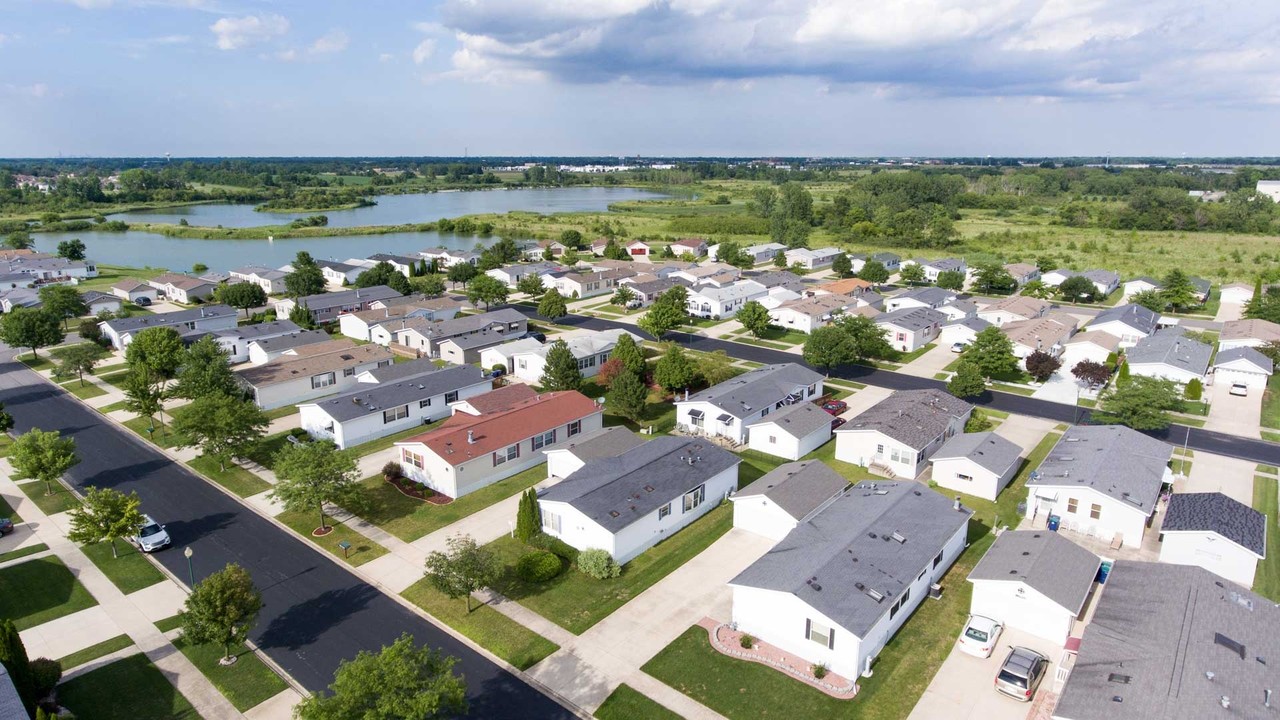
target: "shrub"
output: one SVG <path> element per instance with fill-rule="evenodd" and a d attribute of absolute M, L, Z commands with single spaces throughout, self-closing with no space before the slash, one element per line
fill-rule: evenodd
<path fill-rule="evenodd" d="M 754 646 L 755 640 L 751 635 L 747 634 L 743 634 L 740 639 L 740 644 L 742 648 L 746 649 L 750 649 Z"/>
<path fill-rule="evenodd" d="M 556 555 L 546 550 L 539 550 L 525 554 L 520 557 L 516 564 L 516 573 L 523 581 L 540 583 L 548 581 L 558 576 L 564 570 L 564 561 Z"/>
<path fill-rule="evenodd" d="M 615 578 L 620 575 L 621 567 L 617 564 L 606 550 L 595 548 L 590 548 L 579 553 L 577 563 L 578 569 L 586 575 L 601 580 Z"/>
<path fill-rule="evenodd" d="M 828 669 L 825 664 L 820 663 L 812 666 L 811 670 L 814 677 L 819 680 L 823 679 L 828 673 Z"/>
<path fill-rule="evenodd" d="M 393 461 L 388 461 L 382 468 L 382 473 L 386 479 L 396 479 L 404 477 L 402 466 L 399 462 Z"/>
<path fill-rule="evenodd" d="M 62 676 L 63 670 L 60 662 L 46 658 L 38 658 L 29 663 L 32 685 L 40 699 L 46 697 L 53 692 Z"/>
<path fill-rule="evenodd" d="M 535 548 L 546 550 L 571 563 L 575 563 L 579 555 L 579 551 L 561 540 L 545 534 L 539 533 L 529 540 L 527 544 Z"/>
<path fill-rule="evenodd" d="M 1194 401 L 1198 401 L 1202 398 L 1203 392 L 1203 383 L 1197 378 L 1192 378 L 1186 385 L 1184 391 L 1184 396 L 1187 400 Z"/>

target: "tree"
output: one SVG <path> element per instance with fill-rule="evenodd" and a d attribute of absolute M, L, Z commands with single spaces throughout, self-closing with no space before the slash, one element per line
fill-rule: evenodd
<path fill-rule="evenodd" d="M 624 334 L 619 337 L 609 358 L 620 360 L 627 369 L 638 376 L 643 376 L 647 369 L 645 358 L 642 350 L 631 334 Z"/>
<path fill-rule="evenodd" d="M 877 260 L 869 259 L 864 264 L 860 271 L 857 273 L 857 277 L 871 283 L 876 284 L 887 282 L 890 277 L 890 273 L 883 263 Z"/>
<path fill-rule="evenodd" d="M 655 302 L 645 314 L 637 322 L 638 326 L 656 339 L 660 339 L 664 334 L 682 326 L 688 318 L 688 314 L 683 307 L 676 307 L 672 303 L 662 302 Z"/>
<path fill-rule="evenodd" d="M 222 646 L 225 655 L 219 660 L 219 665 L 230 665 L 236 661 L 231 648 L 243 645 L 262 607 L 262 597 L 248 572 L 238 564 L 228 563 L 225 568 L 208 576 L 193 587 L 179 616 L 183 641 L 193 644 L 217 643 Z"/>
<path fill-rule="evenodd" d="M 232 307 L 244 310 L 247 319 L 249 309 L 265 305 L 268 299 L 265 291 L 257 284 L 246 282 L 238 282 L 222 286 L 217 293 L 220 301 Z"/>
<path fill-rule="evenodd" d="M 518 508 L 514 537 L 522 542 L 527 543 L 541 531 L 541 521 L 536 492 L 533 488 L 529 488 L 521 496 Z"/>
<path fill-rule="evenodd" d="M 538 306 L 538 314 L 548 319 L 553 321 L 567 315 L 568 311 L 567 304 L 563 296 L 554 288 L 550 288 L 543 296 Z"/>
<path fill-rule="evenodd" d="M 11 414 L 5 411 L 3 403 L 0 403 L 0 433 L 6 433 L 13 429 L 14 425 L 14 420 Z"/>
<path fill-rule="evenodd" d="M 542 276 L 531 273 L 521 278 L 517 283 L 517 291 L 525 294 L 530 297 L 541 296 L 545 290 Z"/>
<path fill-rule="evenodd" d="M 1203 393 L 1203 382 L 1198 378 L 1193 378 L 1186 383 L 1183 394 L 1186 399 L 1190 401 L 1197 401 L 1201 400 Z"/>
<path fill-rule="evenodd" d="M 982 394 L 985 390 L 985 383 L 981 371 L 974 363 L 966 359 L 962 360 L 957 366 L 955 373 L 947 385 L 948 392 L 959 398 L 975 397 Z"/>
<path fill-rule="evenodd" d="M 1157 290 L 1144 290 L 1129 296 L 1128 303 L 1146 308 L 1157 313 L 1162 313 L 1167 309 L 1169 304 L 1163 294 Z"/>
<path fill-rule="evenodd" d="M 81 339 L 101 345 L 104 335 L 100 327 L 100 321 L 93 318 L 86 318 L 80 322 L 77 329 L 77 333 Z"/>
<path fill-rule="evenodd" d="M 209 268 L 206 264 L 198 262 L 192 265 L 192 273 L 196 275 L 200 275 L 208 272 Z"/>
<path fill-rule="evenodd" d="M 693 364 L 680 346 L 674 343 L 669 345 L 663 356 L 657 361 L 654 371 L 654 380 L 661 386 L 669 391 L 689 386 L 696 377 L 696 369 Z"/>
<path fill-rule="evenodd" d="M 86 246 L 80 239 L 72 239 L 59 242 L 56 249 L 57 256 L 74 261 L 84 260 L 86 256 Z"/>
<path fill-rule="evenodd" d="M 768 311 L 760 302 L 753 300 L 745 303 L 738 311 L 735 317 L 741 324 L 757 338 L 762 336 L 771 327 L 771 318 Z"/>
<path fill-rule="evenodd" d="M 53 371 L 54 378 L 60 380 L 77 377 L 82 388 L 84 384 L 83 377 L 86 373 L 92 375 L 94 368 L 107 354 L 105 349 L 96 343 L 86 342 L 53 351 L 54 355 L 60 360 L 60 364 Z"/>
<path fill-rule="evenodd" d="M 53 483 L 58 480 L 69 470 L 80 462 L 74 439 L 62 436 L 56 431 L 43 431 L 38 428 L 34 428 L 15 439 L 8 458 L 15 471 L 14 479 L 35 479 L 44 483 L 47 495 L 53 495 Z"/>
<path fill-rule="evenodd" d="M 1259 352 L 1272 360 L 1274 364 L 1280 365 L 1280 341 L 1269 341 L 1255 348 Z"/>
<path fill-rule="evenodd" d="M 1044 383 L 1062 366 L 1062 362 L 1052 355 L 1039 350 L 1036 350 L 1027 356 L 1024 362 L 1028 373 L 1038 382 Z"/>
<path fill-rule="evenodd" d="M 642 420 L 647 407 L 648 389 L 637 374 L 625 371 L 614 379 L 606 395 L 606 407 L 613 413 L 637 423 Z"/>
<path fill-rule="evenodd" d="M 1080 275 L 1076 275 L 1065 279 L 1058 287 L 1058 293 L 1066 300 L 1072 302 L 1090 302 L 1096 298 L 1097 288 L 1090 279 Z"/>
<path fill-rule="evenodd" d="M 313 316 L 308 307 L 298 301 L 290 310 L 288 316 L 289 320 L 304 329 L 315 329 L 317 325 Z"/>
<path fill-rule="evenodd" d="M 742 268 L 751 268 L 754 264 L 754 259 L 743 250 L 737 242 L 731 241 L 722 241 L 716 247 L 716 255 L 715 259 L 719 262 Z"/>
<path fill-rule="evenodd" d="M 582 235 L 580 231 L 573 229 L 568 229 L 561 232 L 559 240 L 566 248 L 575 249 L 582 245 Z"/>
<path fill-rule="evenodd" d="M 1162 284 L 1160 292 L 1166 302 L 1176 310 L 1188 308 L 1199 304 L 1197 290 L 1187 274 L 1179 268 L 1174 268 L 1167 273 L 1162 280 Z"/>
<path fill-rule="evenodd" d="M 600 369 L 596 376 L 596 382 L 601 386 L 607 389 L 612 386 L 614 380 L 623 373 L 630 373 L 620 359 L 611 358 L 600 364 Z"/>
<path fill-rule="evenodd" d="M 979 408 L 975 407 L 972 411 L 970 417 L 966 422 L 964 430 L 965 433 L 972 433 L 983 432 L 991 429 L 993 425 L 988 415 Z"/>
<path fill-rule="evenodd" d="M 292 265 L 293 270 L 284 276 L 284 281 L 287 294 L 291 297 L 296 298 L 318 294 L 324 292 L 326 287 L 326 281 L 321 269 L 308 252 L 299 250 Z"/>
<path fill-rule="evenodd" d="M 131 537 L 146 521 L 140 509 L 141 500 L 135 492 L 125 494 L 114 489 L 89 487 L 85 493 L 84 504 L 72 509 L 69 515 L 71 529 L 66 536 L 74 542 L 82 544 L 94 544 L 104 541 L 110 543 L 114 559 L 118 557 L 116 540 Z"/>
<path fill-rule="evenodd" d="M 435 720 L 465 715 L 468 711 L 465 680 L 452 672 L 458 660 L 430 649 L 415 647 L 413 637 L 405 633 L 390 646 L 384 646 L 377 655 L 363 650 L 352 660 L 343 661 L 338 668 L 328 695 L 314 694 L 303 699 L 295 708 L 294 717 L 298 720 Z"/>
<path fill-rule="evenodd" d="M 29 713 L 39 700 L 29 659 L 23 642 L 13 620 L 4 617 L 0 622 L 0 661 L 8 672 L 16 691 Z"/>
<path fill-rule="evenodd" d="M 579 389 L 583 380 L 582 372 L 578 365 L 578 361 L 563 340 L 556 340 L 548 350 L 545 359 L 544 371 L 539 381 L 544 390 L 550 392 Z"/>
<path fill-rule="evenodd" d="M 627 261 L 631 261 L 629 254 L 613 237 L 607 240 L 602 254 L 605 259 Z"/>
<path fill-rule="evenodd" d="M 958 291 L 963 289 L 966 279 L 966 274 L 958 270 L 947 270 L 938 274 L 936 285 L 941 288 Z"/>
<path fill-rule="evenodd" d="M 1071 372 L 1074 377 L 1083 382 L 1095 387 L 1103 384 L 1110 378 L 1111 372 L 1104 364 L 1085 359 L 1079 362 L 1072 368 Z"/>
<path fill-rule="evenodd" d="M 477 268 L 469 263 L 464 262 L 453 265 L 449 268 L 447 274 L 448 281 L 454 283 L 455 288 L 460 282 L 464 287 L 479 274 Z"/>
<path fill-rule="evenodd" d="M 74 287 L 67 285 L 47 285 L 38 291 L 43 310 L 62 321 L 65 330 L 67 319 L 84 315 L 88 313 L 88 307 L 80 293 Z"/>
<path fill-rule="evenodd" d="M 59 326 L 59 318 L 42 310 L 37 310 L 21 307 L 16 307 L 0 319 L 0 340 L 11 346 L 30 348 L 34 360 L 39 348 L 57 344 L 62 341 L 63 335 Z"/>
<path fill-rule="evenodd" d="M 221 394 L 234 396 L 243 394 L 228 364 L 228 355 L 212 337 L 206 336 L 184 349 L 181 356 L 176 382 L 170 390 L 171 396 L 195 400 L 206 395 Z"/>
<path fill-rule="evenodd" d="M 329 532 L 324 511 L 325 502 L 343 505 L 359 504 L 360 498 L 359 473 L 355 457 L 347 451 L 340 451 L 331 440 L 288 444 L 276 455 L 274 469 L 280 480 L 271 491 L 271 497 L 282 502 L 287 510 L 301 512 L 313 510 L 320 512 L 320 534 Z"/>
<path fill-rule="evenodd" d="M 1134 376 L 1124 383 L 1118 383 L 1101 397 L 1102 419 L 1116 422 L 1138 430 L 1163 430 L 1171 424 L 1170 412 L 1181 408 L 1181 398 L 1176 384 L 1172 381 L 1142 376 Z"/>
<path fill-rule="evenodd" d="M 467 298 L 473 304 L 483 302 L 486 308 L 495 303 L 505 303 L 508 295 L 508 288 L 500 280 L 488 275 L 478 275 L 467 285 Z"/>
<path fill-rule="evenodd" d="M 625 308 L 631 301 L 635 299 L 635 293 L 628 285 L 619 285 L 610 300 L 611 304 Z"/>
<path fill-rule="evenodd" d="M 846 332 L 837 325 L 832 324 L 818 328 L 810 333 L 804 344 L 802 358 L 809 364 L 828 371 L 837 366 L 854 361 L 855 355 L 851 340 Z"/>
<path fill-rule="evenodd" d="M 1118 370 L 1116 383 L 1119 385 L 1127 384 L 1129 382 L 1131 373 L 1130 368 L 1127 362 L 1121 362 Z"/>
<path fill-rule="evenodd" d="M 138 415 L 147 417 L 150 425 L 154 425 L 155 418 L 163 409 L 163 402 L 166 398 L 163 384 L 152 382 L 150 377 L 145 371 L 134 369 L 129 372 L 121 383 L 121 389 L 125 396 L 125 408 Z"/>
<path fill-rule="evenodd" d="M 173 378 L 181 365 L 184 355 L 184 346 L 178 334 L 173 328 L 160 326 L 147 328 L 137 333 L 126 349 L 125 359 L 131 370 L 144 372 L 150 382 L 159 382 Z"/>
<path fill-rule="evenodd" d="M 849 349 L 852 354 L 849 361 L 856 361 L 871 358 L 889 358 L 895 353 L 888 339 L 888 329 L 878 325 L 870 318 L 859 315 L 846 315 L 835 323 L 846 336 L 850 343 Z"/>
<path fill-rule="evenodd" d="M 359 274 L 354 284 L 358 288 L 362 288 L 378 286 L 387 286 L 405 295 L 412 291 L 408 278 L 387 261 L 380 261 L 371 268 Z"/>
<path fill-rule="evenodd" d="M 501 577 L 502 567 L 498 559 L 489 551 L 477 545 L 474 539 L 467 535 L 456 535 L 447 539 L 447 551 L 433 551 L 426 558 L 426 577 L 430 585 L 452 599 L 465 598 L 468 613 L 472 611 L 471 594 L 494 584 Z"/>
<path fill-rule="evenodd" d="M 772 263 L 774 267 L 784 269 L 788 267 L 785 251 L 779 250 L 774 255 Z"/>
<path fill-rule="evenodd" d="M 899 275 L 901 281 L 908 284 L 917 284 L 925 281 L 925 274 L 923 266 L 916 263 L 905 265 L 900 268 Z"/>
<path fill-rule="evenodd" d="M 985 378 L 1006 375 L 1017 372 L 1018 360 L 1014 354 L 1012 341 L 997 326 L 990 326 L 977 333 L 973 342 L 964 352 L 964 358 L 974 365 Z"/>
<path fill-rule="evenodd" d="M 10 249 L 17 250 L 33 249 L 35 243 L 29 232 L 22 230 L 17 230 L 9 233 L 4 242 L 4 246 Z"/>
<path fill-rule="evenodd" d="M 425 273 L 418 276 L 410 281 L 411 287 L 416 291 L 428 297 L 437 297 L 443 295 L 446 289 L 446 284 L 445 277 L 439 274 Z"/>
<path fill-rule="evenodd" d="M 839 253 L 833 259 L 832 266 L 832 270 L 835 275 L 840 278 L 846 278 L 851 277 L 853 273 L 852 268 L 852 263 L 848 256 L 844 253 Z"/>
<path fill-rule="evenodd" d="M 1040 280 L 1032 280 L 1022 286 L 1020 294 L 1032 298 L 1044 300 L 1048 300 L 1052 298 L 1054 294 L 1054 289 Z"/>
<path fill-rule="evenodd" d="M 708 385 L 716 385 L 735 376 L 739 372 L 732 365 L 733 361 L 724 350 L 719 350 L 708 353 L 703 353 L 696 361 L 697 372 Z"/>
<path fill-rule="evenodd" d="M 218 392 L 194 397 L 192 402 L 173 411 L 172 425 L 175 433 L 184 439 L 182 447 L 198 446 L 205 456 L 218 460 L 220 471 L 225 472 L 227 459 L 234 456 L 242 456 L 263 437 L 270 421 L 253 402 Z"/>
<path fill-rule="evenodd" d="M 1017 289 L 1017 283 L 1010 273 L 999 264 L 991 263 L 979 267 L 976 272 L 973 287 L 975 291 L 986 294 L 1009 295 Z"/>

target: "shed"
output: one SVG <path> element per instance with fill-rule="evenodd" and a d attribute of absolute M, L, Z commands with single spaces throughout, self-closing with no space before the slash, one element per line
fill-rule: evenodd
<path fill-rule="evenodd" d="M 832 433 L 832 416 L 812 403 L 796 403 L 771 413 L 747 427 L 749 448 L 795 461 L 808 454 L 830 440 Z"/>
<path fill-rule="evenodd" d="M 1012 479 L 1019 465 L 1021 449 L 1018 445 L 990 431 L 975 433 L 965 433 L 954 436 L 931 457 L 932 468 L 932 479 L 940 486 L 993 501 Z"/>

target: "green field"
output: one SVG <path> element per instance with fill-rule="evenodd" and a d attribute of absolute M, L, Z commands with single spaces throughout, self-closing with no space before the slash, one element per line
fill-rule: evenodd
<path fill-rule="evenodd" d="M 445 505 L 436 505 L 406 496 L 378 475 L 363 480 L 361 484 L 365 489 L 364 497 L 367 505 L 362 511 L 363 518 L 404 541 L 410 542 L 456 522 L 495 503 L 525 490 L 546 478 L 546 465 L 538 465 L 518 474 L 487 486 Z"/>
<path fill-rule="evenodd" d="M 1253 508 L 1266 515 L 1266 558 L 1258 563 L 1253 589 L 1256 593 L 1276 602 L 1280 602 L 1280 538 L 1273 530 L 1280 515 L 1280 498 L 1277 494 L 1280 484 L 1275 477 L 1254 476 L 1254 485 Z"/>
<path fill-rule="evenodd" d="M 151 562 L 147 557 L 125 541 L 116 541 L 116 547 L 119 557 L 113 557 L 110 543 L 104 542 L 83 546 L 82 550 L 90 559 L 122 593 L 128 594 L 164 581 L 165 577 Z"/>
<path fill-rule="evenodd" d="M 133 645 L 132 639 L 127 635 L 122 634 L 70 654 L 59 659 L 64 669 L 67 670 L 100 658 Z"/>
<path fill-rule="evenodd" d="M 18 484 L 19 489 L 31 499 L 41 511 L 48 515 L 52 515 L 67 511 L 80 505 L 79 499 L 64 485 L 60 482 L 51 483 L 52 494 L 46 494 L 46 485 L 40 481 L 31 481 Z"/>
<path fill-rule="evenodd" d="M 229 666 L 220 666 L 219 661 L 223 654 L 223 647 L 215 644 L 192 645 L 179 638 L 173 643 L 214 685 L 237 709 L 243 712 L 288 689 L 288 685 L 255 654 L 248 647 L 232 648 L 237 661 Z"/>
<path fill-rule="evenodd" d="M 201 720 L 190 703 L 143 654 L 137 654 L 76 677 L 59 686 L 59 702 L 74 713 L 79 720 Z"/>
<path fill-rule="evenodd" d="M 437 619 L 519 669 L 527 669 L 557 650 L 559 646 L 486 605 L 473 603 L 474 609 L 468 614 L 463 598 L 451 599 L 433 589 L 424 578 L 403 591 L 402 596 Z"/>
<path fill-rule="evenodd" d="M 226 463 L 226 471 L 222 470 L 218 461 L 203 455 L 201 455 L 186 463 L 192 468 L 239 497 L 248 497 L 270 489 L 271 485 L 250 471 L 230 462 Z"/>

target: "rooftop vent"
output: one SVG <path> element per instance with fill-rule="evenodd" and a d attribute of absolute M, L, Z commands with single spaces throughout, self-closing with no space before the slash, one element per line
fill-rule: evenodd
<path fill-rule="evenodd" d="M 1112 673 L 1108 675 L 1108 681 L 1113 683 L 1124 684 L 1128 684 L 1132 681 L 1132 676 L 1116 673 Z"/>
<path fill-rule="evenodd" d="M 1246 655 L 1246 650 L 1244 645 L 1220 633 L 1215 633 L 1214 640 L 1215 644 L 1219 645 L 1238 655 L 1243 660 Z"/>
<path fill-rule="evenodd" d="M 473 444 L 476 442 L 474 436 L 474 430 L 467 430 L 467 440 L 468 444 Z"/>
<path fill-rule="evenodd" d="M 885 596 L 881 592 L 874 589 L 868 589 L 864 592 L 872 599 L 878 603 L 882 602 Z"/>
<path fill-rule="evenodd" d="M 1228 596 L 1234 603 L 1250 611 L 1253 611 L 1253 600 L 1237 592 L 1232 591 Z"/>
<path fill-rule="evenodd" d="M 906 541 L 906 537 L 900 533 L 895 531 L 892 535 L 892 539 L 903 545 Z"/>
<path fill-rule="evenodd" d="M 620 516 L 620 513 L 617 511 L 610 511 L 609 514 L 611 517 L 616 518 Z"/>

